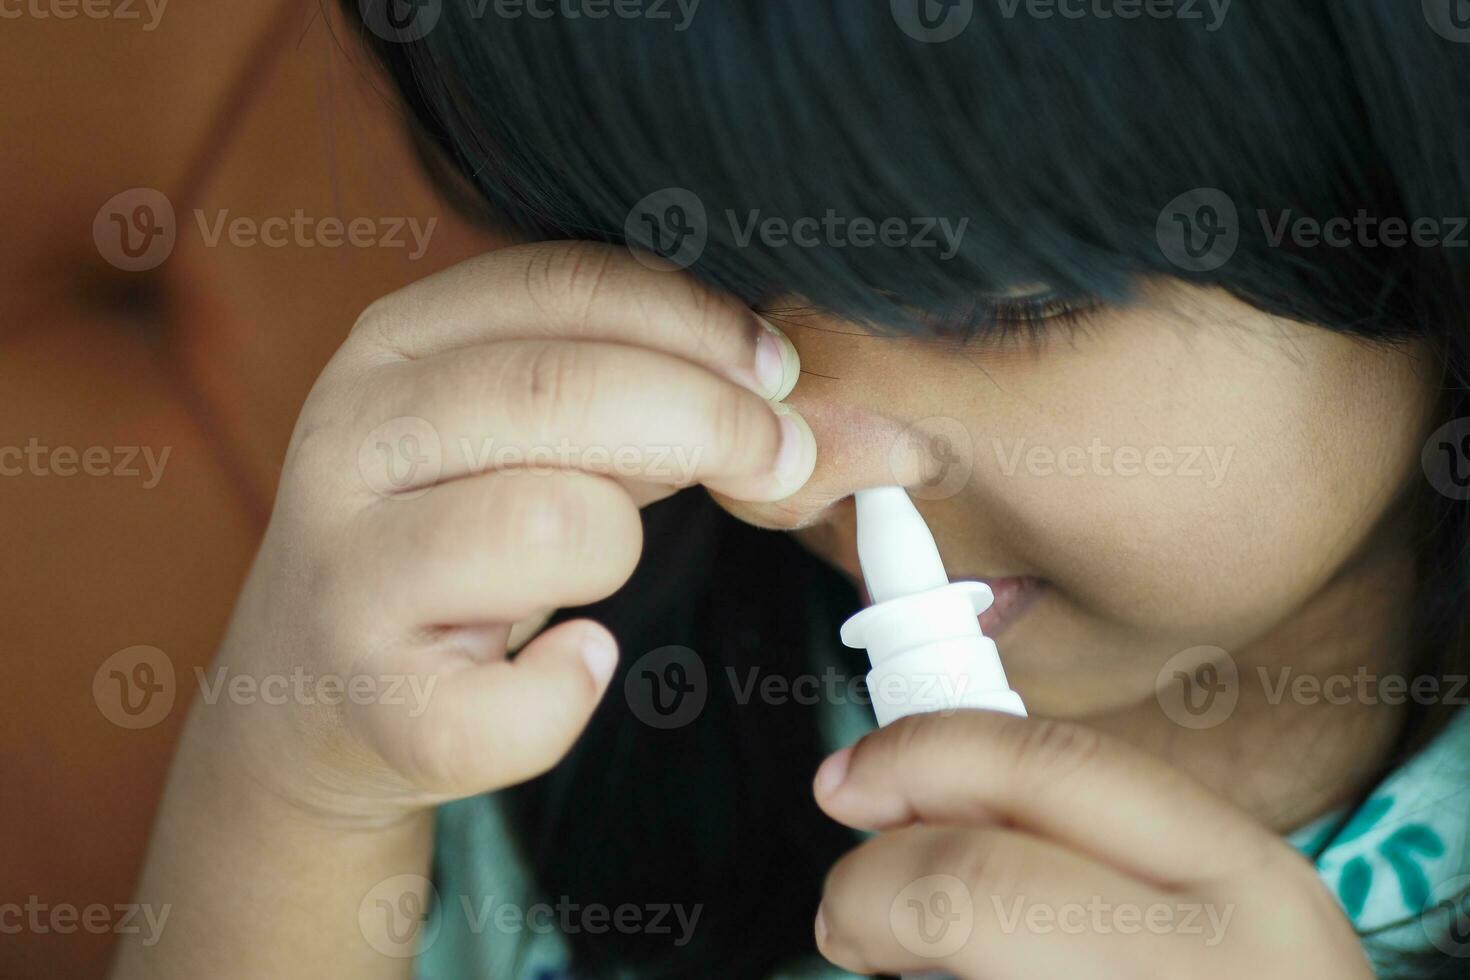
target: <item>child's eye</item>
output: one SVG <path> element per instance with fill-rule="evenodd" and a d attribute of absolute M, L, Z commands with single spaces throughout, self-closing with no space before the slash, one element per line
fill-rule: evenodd
<path fill-rule="evenodd" d="M 1035 297 L 1029 296 L 990 302 L 986 315 L 990 321 L 1000 324 L 1036 324 L 1049 321 L 1072 322 L 1098 309 L 1103 304 L 1091 296 L 1067 296 L 1053 291 Z"/>
<path fill-rule="evenodd" d="M 960 309 L 924 315 L 924 320 L 936 333 L 970 342 L 986 344 L 1040 340 L 1048 330 L 1077 327 L 1105 305 L 1095 297 L 1079 294 L 1065 294 L 1055 290 L 1039 289 L 1031 292 L 978 297 Z"/>

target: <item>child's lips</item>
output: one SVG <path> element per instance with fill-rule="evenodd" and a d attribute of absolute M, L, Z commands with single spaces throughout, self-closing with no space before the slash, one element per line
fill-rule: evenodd
<path fill-rule="evenodd" d="M 1000 635 L 1008 625 L 1017 619 L 1040 597 L 1045 587 L 1044 581 L 1034 576 L 1014 576 L 991 579 L 977 577 L 973 579 L 989 586 L 994 596 L 993 604 L 979 616 L 980 627 L 987 636 L 994 638 Z M 967 580 L 969 576 L 956 576 L 956 580 Z"/>
<path fill-rule="evenodd" d="M 982 632 L 992 639 L 996 638 L 1013 622 L 1019 618 L 1045 591 L 1046 581 L 1034 576 L 1017 576 L 990 578 L 965 574 L 951 575 L 951 581 L 980 581 L 990 588 L 994 598 L 991 606 L 979 615 L 979 621 Z M 871 599 L 863 582 L 860 570 L 843 568 L 857 587 L 863 605 L 871 605 Z"/>

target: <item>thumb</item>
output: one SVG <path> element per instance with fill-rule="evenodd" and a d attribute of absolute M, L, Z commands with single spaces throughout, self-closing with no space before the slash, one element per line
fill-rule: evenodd
<path fill-rule="evenodd" d="M 536 637 L 512 660 L 497 659 L 441 674 L 438 687 L 421 716 L 405 727 L 398 738 L 384 738 L 379 745 L 389 763 L 422 789 L 459 798 L 524 782 L 550 769 L 565 755 L 587 724 L 617 666 L 617 643 L 605 627 L 586 619 L 564 622 Z"/>

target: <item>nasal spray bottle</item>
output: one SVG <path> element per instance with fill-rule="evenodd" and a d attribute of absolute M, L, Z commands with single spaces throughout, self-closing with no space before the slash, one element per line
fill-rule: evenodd
<path fill-rule="evenodd" d="M 1010 689 L 994 642 L 983 635 L 977 618 L 994 601 L 990 588 L 981 582 L 949 582 L 932 534 L 903 487 L 885 487 L 856 492 L 857 544 L 860 565 L 872 605 L 849 618 L 840 629 L 841 642 L 852 648 L 866 648 L 872 668 L 866 681 L 880 727 L 912 714 L 970 708 L 986 709 L 1024 717 L 1027 713 L 1018 694 Z M 908 975 L 904 980 L 944 980 L 939 974 Z"/>
<path fill-rule="evenodd" d="M 856 492 L 858 558 L 872 605 L 849 618 L 840 629 L 841 642 L 850 647 L 867 649 L 872 669 L 866 679 L 879 726 L 913 714 L 969 708 L 993 710 L 1024 717 L 1026 712 L 1019 695 L 1010 689 L 994 642 L 983 635 L 977 618 L 994 601 L 990 588 L 981 582 L 949 582 L 932 534 L 902 487 L 884 487 Z"/>

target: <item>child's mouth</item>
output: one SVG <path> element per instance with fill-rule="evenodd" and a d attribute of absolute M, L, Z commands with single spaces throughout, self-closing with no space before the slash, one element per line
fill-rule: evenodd
<path fill-rule="evenodd" d="M 1047 582 L 1035 576 L 1015 576 L 991 578 L 965 573 L 957 573 L 950 576 L 952 581 L 980 581 L 990 588 L 994 597 L 992 605 L 978 617 L 982 632 L 993 639 L 999 637 L 1009 625 L 1022 616 L 1045 591 Z M 864 585 L 860 571 L 844 562 L 840 568 L 855 584 L 864 605 L 871 604 L 871 598 Z"/>
<path fill-rule="evenodd" d="M 994 603 L 978 617 L 982 631 L 993 639 L 1000 636 L 1008 625 L 1020 617 L 1044 592 L 1046 582 L 1034 576 L 1017 576 L 991 579 L 961 573 L 953 577 L 956 581 L 971 579 L 982 582 L 990 587 L 994 596 Z"/>
<path fill-rule="evenodd" d="M 822 556 L 855 585 L 864 606 L 870 605 L 872 600 L 866 589 L 857 557 L 854 502 L 851 496 L 828 506 L 822 514 L 829 519 L 814 521 L 796 533 L 813 551 Z M 984 635 L 994 638 L 999 636 L 1048 590 L 1047 580 L 1032 575 L 988 576 L 946 568 L 951 581 L 979 581 L 990 587 L 994 597 L 992 605 L 978 618 Z"/>

